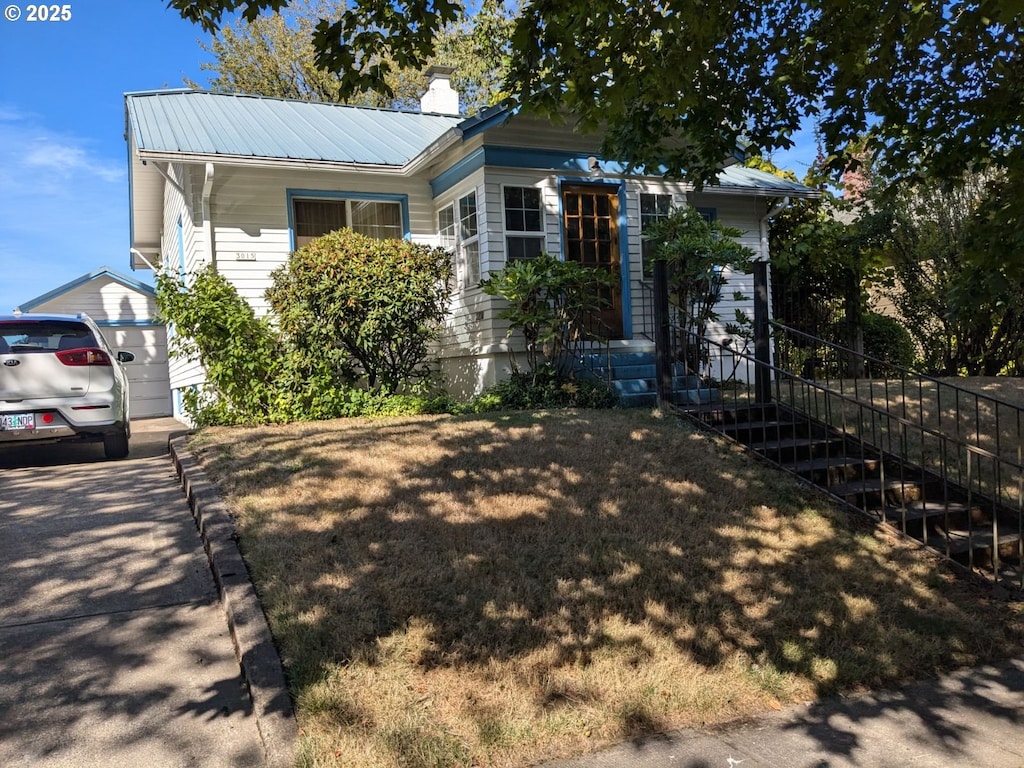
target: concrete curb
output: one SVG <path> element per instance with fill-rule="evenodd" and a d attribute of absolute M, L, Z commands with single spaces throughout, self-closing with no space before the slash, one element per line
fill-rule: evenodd
<path fill-rule="evenodd" d="M 230 515 L 216 488 L 188 450 L 184 437 L 169 440 L 170 454 L 198 527 L 226 615 L 236 654 L 252 700 L 257 727 L 264 746 L 267 768 L 293 768 L 298 731 L 283 669 L 265 617 L 238 546 L 236 532 Z"/>

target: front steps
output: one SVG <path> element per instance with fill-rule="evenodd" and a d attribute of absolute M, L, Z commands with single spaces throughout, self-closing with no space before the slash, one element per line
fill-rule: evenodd
<path fill-rule="evenodd" d="M 609 383 L 618 394 L 622 407 L 654 407 L 657 403 L 656 362 L 654 352 L 611 352 L 607 353 L 592 353 L 585 355 L 580 368 L 581 373 Z M 697 376 L 687 375 L 681 363 L 676 363 L 673 368 L 672 400 L 674 404 L 683 406 L 717 403 L 721 401 L 719 390 L 704 383 Z"/>
<path fill-rule="evenodd" d="M 730 408 L 704 407 L 689 409 L 689 415 L 814 485 L 832 497 L 917 540 L 971 570 L 982 572 L 1011 592 L 1020 593 L 1024 529 L 1018 511 L 997 506 L 897 457 L 877 450 L 833 428 L 774 404 Z"/>

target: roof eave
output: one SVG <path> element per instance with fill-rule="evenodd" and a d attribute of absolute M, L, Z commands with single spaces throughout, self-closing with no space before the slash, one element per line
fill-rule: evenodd
<path fill-rule="evenodd" d="M 385 175 L 403 175 L 410 162 L 400 166 L 393 165 L 295 158 L 275 158 L 238 155 L 155 151 L 142 149 L 137 154 L 141 161 L 194 163 L 199 164 L 212 163 L 239 166 L 266 167 L 306 170 L 330 170 L 375 173 Z"/>

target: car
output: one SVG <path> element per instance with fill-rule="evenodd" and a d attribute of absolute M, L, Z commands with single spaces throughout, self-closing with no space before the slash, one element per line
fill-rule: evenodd
<path fill-rule="evenodd" d="M 94 321 L 83 313 L 73 315 L 23 313 L 16 312 L 10 315 L 0 315 L 0 446 L 52 442 L 102 442 L 107 459 L 121 459 L 128 455 L 131 434 L 128 379 L 122 365 L 135 359 L 133 352 L 112 350 Z"/>

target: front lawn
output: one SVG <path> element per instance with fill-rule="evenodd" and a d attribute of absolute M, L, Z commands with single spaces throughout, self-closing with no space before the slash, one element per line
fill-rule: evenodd
<path fill-rule="evenodd" d="M 413 417 L 203 430 L 189 444 L 224 492 L 237 521 L 242 547 L 286 666 L 302 733 L 301 766 L 520 766 L 585 752 L 637 735 L 684 727 L 720 724 L 825 695 L 883 686 L 1021 652 L 1020 615 L 1013 606 L 991 601 L 948 573 L 934 557 L 829 505 L 723 441 L 670 419 L 635 411 L 579 411 L 466 417 Z"/>

